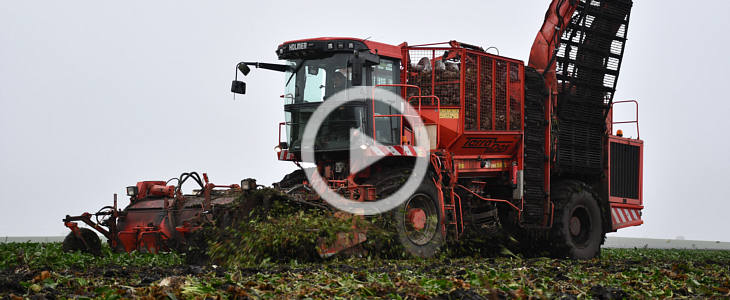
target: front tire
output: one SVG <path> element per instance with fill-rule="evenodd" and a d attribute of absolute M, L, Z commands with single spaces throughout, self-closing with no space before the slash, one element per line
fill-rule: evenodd
<path fill-rule="evenodd" d="M 408 253 L 416 257 L 427 258 L 433 257 L 444 243 L 445 238 L 442 232 L 441 215 L 441 210 L 438 203 L 438 191 L 428 175 L 413 195 L 407 200 L 393 211 L 393 216 L 396 226 L 399 241 Z"/>
<path fill-rule="evenodd" d="M 598 202 L 598 198 L 588 184 L 577 181 L 565 181 L 556 185 L 553 191 L 553 198 L 556 204 L 556 211 L 551 238 L 553 245 L 553 254 L 558 257 L 567 257 L 579 259 L 590 259 L 600 255 L 600 248 L 605 238 L 601 212 Z"/>

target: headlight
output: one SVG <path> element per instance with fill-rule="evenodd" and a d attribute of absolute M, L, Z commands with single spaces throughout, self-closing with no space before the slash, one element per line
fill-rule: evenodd
<path fill-rule="evenodd" d="M 129 186 L 126 188 L 126 192 L 128 196 L 132 197 L 137 195 L 138 193 L 138 188 L 135 186 Z"/>
<path fill-rule="evenodd" d="M 256 189 L 256 183 L 255 179 L 249 178 L 241 181 L 241 189 L 245 191 L 252 190 Z"/>

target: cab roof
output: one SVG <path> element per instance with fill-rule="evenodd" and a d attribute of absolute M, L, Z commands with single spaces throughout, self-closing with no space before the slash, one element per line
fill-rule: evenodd
<path fill-rule="evenodd" d="M 345 43 L 350 42 L 361 43 L 374 54 L 400 59 L 402 56 L 401 50 L 407 43 L 403 43 L 397 46 L 373 41 L 349 37 L 319 37 L 317 38 L 313 38 L 294 40 L 285 42 L 279 45 L 277 49 L 277 54 L 281 56 L 285 45 L 297 44 L 309 42 L 326 42 L 331 41 L 333 44 L 338 43 Z M 346 48 L 343 44 L 341 47 Z M 338 46 L 334 45 L 332 46 L 336 47 Z"/>

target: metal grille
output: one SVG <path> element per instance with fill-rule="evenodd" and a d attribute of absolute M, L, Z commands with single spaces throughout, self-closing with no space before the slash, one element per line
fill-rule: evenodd
<path fill-rule="evenodd" d="M 460 74 L 461 65 L 460 57 L 464 57 L 461 55 L 457 58 L 449 61 L 435 60 L 434 62 L 435 66 L 434 70 L 435 70 L 434 84 L 435 88 L 434 94 L 440 99 L 442 106 L 460 106 Z M 434 50 L 435 57 L 439 57 L 444 54 L 444 50 Z"/>
<path fill-rule="evenodd" d="M 478 78 L 478 58 L 476 54 L 469 53 L 465 62 L 465 86 L 464 97 L 465 103 L 464 105 L 465 129 L 471 131 L 478 130 L 477 122 L 478 115 L 477 117 L 478 96 L 477 92 Z"/>
<path fill-rule="evenodd" d="M 459 58 L 448 61 L 443 61 L 442 58 L 446 50 L 444 49 L 416 49 L 408 51 L 407 83 L 419 86 L 423 95 L 434 95 L 438 97 L 442 106 L 460 106 L 460 76 L 461 62 Z M 417 95 L 416 89 L 409 89 L 407 96 L 412 96 Z"/>
<path fill-rule="evenodd" d="M 467 131 L 522 130 L 523 118 L 522 114 L 524 93 L 523 78 L 523 65 L 516 61 L 500 59 L 487 53 L 459 48 L 414 48 L 407 49 L 406 79 L 408 84 L 419 86 L 422 90 L 422 95 L 436 95 L 440 100 L 441 106 L 463 108 L 463 128 Z M 417 89 L 409 89 L 407 93 L 409 97 L 417 94 Z"/>
<path fill-rule="evenodd" d="M 508 74 L 507 69 L 507 62 L 497 60 L 496 63 L 496 75 L 495 79 L 496 89 L 495 95 L 496 93 L 495 104 L 496 108 L 495 125 L 495 130 L 506 130 L 506 118 L 507 78 Z"/>
<path fill-rule="evenodd" d="M 556 76 L 560 87 L 557 112 L 559 118 L 557 163 L 560 171 L 585 175 L 598 175 L 602 170 L 602 156 L 603 146 L 602 137 L 605 131 L 605 116 L 613 98 L 620 69 L 626 38 L 632 0 L 581 0 L 578 7 L 561 38 L 561 43 L 556 56 Z"/>
<path fill-rule="evenodd" d="M 561 44 L 557 55 L 556 64 L 558 81 L 563 83 L 563 92 L 569 91 L 582 98 L 607 104 L 613 99 L 623 54 L 632 0 L 582 0 L 567 29 L 561 38 Z"/>
<path fill-rule="evenodd" d="M 524 90 L 521 83 L 522 79 L 520 75 L 520 66 L 515 63 L 510 63 L 509 68 L 509 93 L 510 97 L 509 112 L 509 125 L 510 123 L 509 130 L 520 130 L 522 122 L 522 114 L 521 105 L 522 95 Z"/>
<path fill-rule="evenodd" d="M 639 187 L 640 147 L 621 143 L 612 142 L 610 145 L 611 157 L 610 164 L 610 192 L 611 196 L 633 199 L 639 199 Z"/>
<path fill-rule="evenodd" d="M 432 68 L 433 50 L 409 50 L 409 62 L 407 66 L 407 80 L 408 84 L 419 86 L 421 89 L 421 94 L 425 96 L 428 95 L 432 95 Z M 408 97 L 414 96 L 418 96 L 418 91 L 415 89 L 408 89 L 407 94 Z"/>
<path fill-rule="evenodd" d="M 571 120 L 561 120 L 559 126 L 558 144 L 559 144 L 557 160 L 562 171 L 574 174 L 596 175 L 601 173 L 602 159 L 602 141 L 604 126 Z"/>
<path fill-rule="evenodd" d="M 480 129 L 484 131 L 492 130 L 493 126 L 492 122 L 493 82 L 493 59 L 486 57 L 480 57 L 480 74 L 479 78 L 480 90 Z"/>

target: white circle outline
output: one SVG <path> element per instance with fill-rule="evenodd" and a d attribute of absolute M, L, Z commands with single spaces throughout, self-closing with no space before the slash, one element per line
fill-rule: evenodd
<path fill-rule="evenodd" d="M 316 168 L 306 168 L 305 172 L 311 186 L 324 200 L 337 209 L 358 215 L 375 215 L 389 211 L 403 203 L 417 190 L 425 176 L 428 169 L 430 154 L 429 146 L 430 142 L 426 129 L 417 110 L 399 95 L 384 89 L 365 86 L 358 86 L 343 90 L 335 94 L 322 103 L 311 116 L 306 125 L 302 138 L 301 149 L 302 161 L 314 163 L 314 142 L 318 131 L 324 120 L 331 112 L 345 103 L 364 100 L 371 101 L 374 97 L 375 101 L 386 103 L 396 109 L 410 123 L 415 135 L 416 163 L 407 181 L 393 194 L 383 199 L 372 202 L 362 202 L 350 200 L 333 191 L 327 186 Z M 380 99 L 390 99 L 390 103 Z"/>

